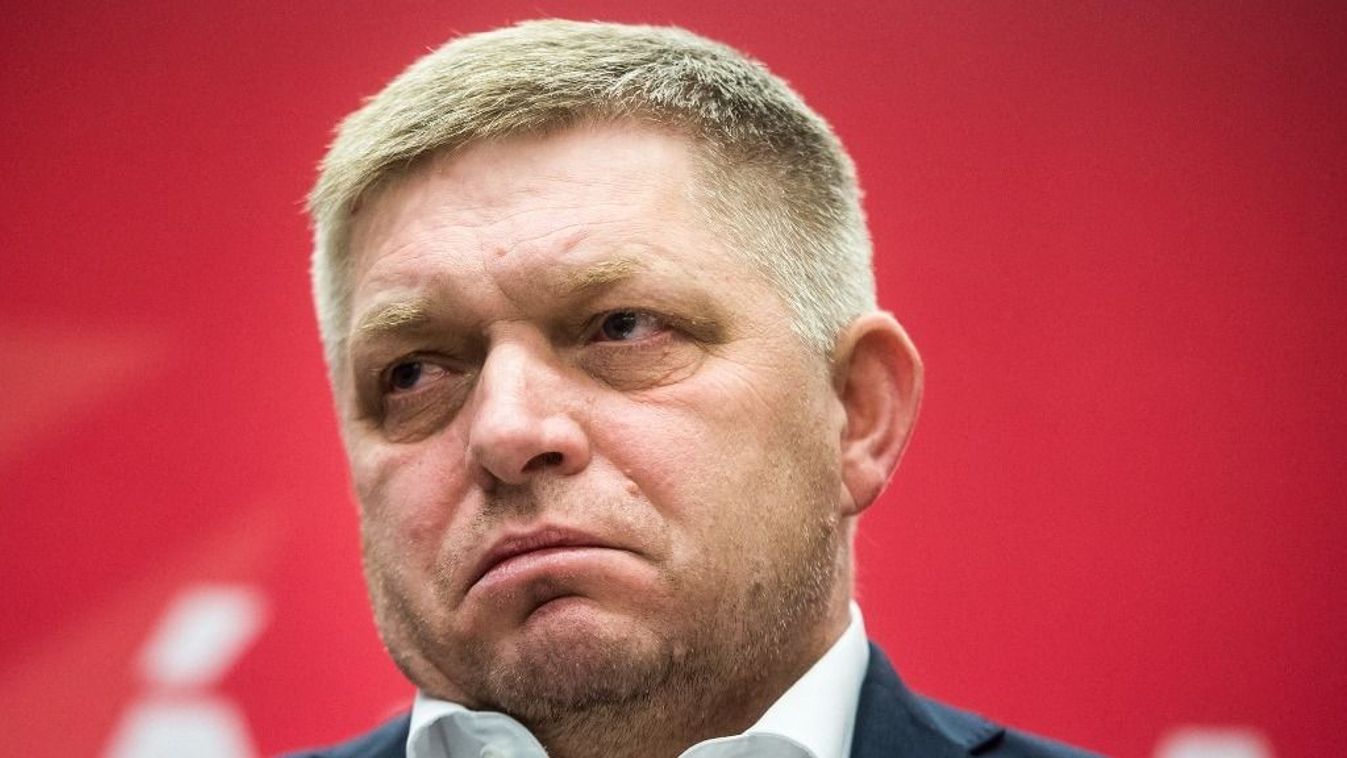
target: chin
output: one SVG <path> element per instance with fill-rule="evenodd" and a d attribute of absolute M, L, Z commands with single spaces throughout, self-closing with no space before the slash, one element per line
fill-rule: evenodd
<path fill-rule="evenodd" d="M 644 699 L 666 682 L 675 664 L 678 652 L 643 620 L 605 609 L 584 598 L 571 597 L 555 599 L 535 609 L 521 626 L 487 650 L 479 650 L 485 660 L 478 660 L 478 671 L 486 675 L 479 684 L 485 700 L 504 711 L 529 720 L 545 720 L 556 714 Z"/>

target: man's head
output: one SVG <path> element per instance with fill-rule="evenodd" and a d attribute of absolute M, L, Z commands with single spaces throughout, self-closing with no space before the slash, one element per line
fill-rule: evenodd
<path fill-rule="evenodd" d="M 349 221 L 365 195 L 431 155 L 452 153 L 477 143 L 514 135 L 554 133 L 584 122 L 640 122 L 689 138 L 697 151 L 697 210 L 735 239 L 735 249 L 772 283 L 791 308 L 794 328 L 811 348 L 826 354 L 838 331 L 856 316 L 875 307 L 870 247 L 853 166 L 831 129 L 789 87 L 760 64 L 727 47 L 678 29 L 555 21 L 536 21 L 454 40 L 416 62 L 343 123 L 324 161 L 309 203 L 317 235 L 313 272 L 320 324 L 330 363 L 338 366 L 349 320 Z"/>
<path fill-rule="evenodd" d="M 403 671 L 429 694 L 514 714 L 546 739 L 594 739 L 595 724 L 711 733 L 750 720 L 830 644 L 844 626 L 851 585 L 850 536 L 856 515 L 878 496 L 908 437 L 920 392 L 920 364 L 896 321 L 873 310 L 868 253 L 850 165 L 824 124 L 778 81 L 732 51 L 678 31 L 546 21 L 457 41 L 421 61 L 344 124 L 314 194 L 316 288 L 344 436 L 360 503 L 366 574 L 382 636 Z"/>

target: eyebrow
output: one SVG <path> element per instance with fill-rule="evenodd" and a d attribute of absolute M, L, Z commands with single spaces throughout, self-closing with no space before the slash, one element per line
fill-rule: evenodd
<path fill-rule="evenodd" d="M 587 291 L 607 286 L 629 278 L 646 267 L 639 259 L 631 256 L 621 256 L 597 262 L 566 273 L 564 274 L 562 284 L 569 294 L 581 294 Z"/>
<path fill-rule="evenodd" d="M 433 321 L 434 303 L 424 296 L 389 302 L 361 315 L 352 332 L 358 336 L 376 336 L 403 331 L 413 331 Z M 564 272 L 560 285 L 562 298 L 582 296 L 594 290 L 607 287 L 630 278 L 648 267 L 639 259 L 632 256 L 622 256 L 601 261 Z"/>
<path fill-rule="evenodd" d="M 357 335 L 380 334 L 420 326 L 430 321 L 430 302 L 423 298 L 391 302 L 365 314 L 360 318 L 354 330 Z"/>

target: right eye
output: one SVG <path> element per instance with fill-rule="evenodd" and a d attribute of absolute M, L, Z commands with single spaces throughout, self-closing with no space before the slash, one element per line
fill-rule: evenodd
<path fill-rule="evenodd" d="M 435 433 L 451 421 L 463 404 L 472 385 L 469 375 L 458 369 L 450 358 L 438 356 L 408 355 L 386 365 L 379 375 L 377 393 L 369 396 L 370 404 L 367 417 L 375 422 L 389 441 L 403 443 L 414 442 Z"/>
<path fill-rule="evenodd" d="M 385 381 L 386 392 L 390 394 L 400 394 L 413 392 L 428 383 L 443 376 L 446 372 L 444 368 L 435 364 L 420 360 L 408 360 L 396 363 L 387 370 Z"/>

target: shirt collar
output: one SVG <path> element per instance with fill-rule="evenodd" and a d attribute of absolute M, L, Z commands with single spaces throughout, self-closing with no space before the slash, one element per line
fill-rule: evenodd
<path fill-rule="evenodd" d="M 839 639 L 742 735 L 709 739 L 684 751 L 683 758 L 713 758 L 724 755 L 752 755 L 747 749 L 781 737 L 806 752 L 797 754 L 818 758 L 843 758 L 850 753 L 860 689 L 868 663 L 869 651 L 860 607 L 850 603 L 850 623 Z M 461 705 L 437 699 L 418 693 L 413 705 L 407 747 L 407 758 L 447 758 L 451 756 L 546 756 L 542 746 L 522 724 L 504 713 L 470 710 Z"/>
<path fill-rule="evenodd" d="M 746 733 L 770 733 L 788 737 L 809 749 L 816 758 L 844 758 L 850 751 L 860 690 L 869 661 L 869 650 L 861 610 L 853 601 L 850 605 L 850 623 L 841 636 L 817 662 L 778 699 Z"/>

